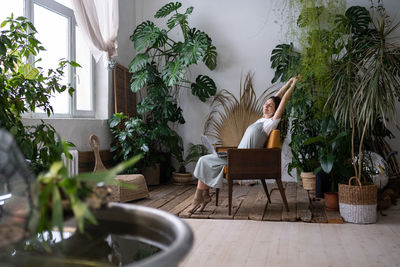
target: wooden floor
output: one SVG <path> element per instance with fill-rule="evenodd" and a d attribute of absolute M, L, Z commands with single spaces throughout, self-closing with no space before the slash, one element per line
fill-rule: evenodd
<path fill-rule="evenodd" d="M 228 198 L 227 185 L 220 191 L 219 202 L 218 206 L 215 205 L 215 192 L 211 190 L 212 200 L 206 207 L 203 212 L 197 212 L 191 215 L 188 211 L 196 189 L 195 185 L 163 185 L 149 188 L 151 194 L 148 198 L 141 200 L 132 202 L 132 203 L 160 209 L 176 215 L 182 218 L 201 219 L 225 219 L 244 220 L 267 221 L 296 221 L 326 223 L 344 223 L 338 212 L 326 212 L 324 208 L 324 204 L 323 200 L 317 201 L 311 201 L 307 192 L 296 183 L 285 183 L 285 192 L 289 207 L 289 213 L 283 208 L 282 199 L 276 184 L 268 184 L 271 197 L 271 203 L 268 203 L 265 193 L 261 185 L 246 186 L 234 185 L 233 194 L 233 202 L 232 215 L 228 216 Z"/>
<path fill-rule="evenodd" d="M 194 243 L 190 252 L 178 266 L 183 267 L 208 266 L 252 267 L 271 266 L 339 266 L 361 266 L 365 267 L 372 266 L 400 266 L 400 205 L 390 207 L 384 212 L 387 216 L 378 215 L 378 220 L 376 224 L 363 225 L 346 223 L 342 224 L 327 224 L 292 222 L 263 222 L 247 220 L 207 220 L 185 219 L 194 232 Z"/>

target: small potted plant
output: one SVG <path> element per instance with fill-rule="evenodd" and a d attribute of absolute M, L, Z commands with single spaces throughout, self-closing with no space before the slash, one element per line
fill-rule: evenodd
<path fill-rule="evenodd" d="M 346 160 L 350 158 L 347 147 L 345 143 L 347 134 L 345 131 L 340 131 L 336 121 L 335 120 L 332 115 L 328 115 L 321 121 L 319 129 L 319 135 L 308 139 L 304 143 L 304 145 L 316 144 L 318 151 L 318 157 L 320 166 L 317 170 L 317 172 L 323 171 L 323 173 L 329 176 L 331 184 L 331 192 L 324 192 L 325 206 L 326 210 L 331 211 L 337 211 L 339 207 L 338 203 L 337 184 L 340 176 L 346 177 L 347 174 L 343 174 L 348 168 L 344 168 Z"/>
<path fill-rule="evenodd" d="M 117 173 L 137 162 L 141 156 L 134 157 L 108 170 L 91 173 L 82 173 L 69 178 L 66 167 L 60 161 L 54 162 L 48 171 L 41 174 L 36 178 L 30 170 L 23 156 L 10 133 L 0 129 L 0 152 L 3 156 L 0 165 L 0 185 L 2 189 L 2 219 L 0 223 L 1 236 L 0 243 L 0 260 L 4 265 L 17 266 L 65 265 L 94 266 L 110 266 L 176 266 L 190 250 L 193 242 L 193 235 L 189 227 L 177 217 L 164 211 L 138 205 L 108 202 L 106 198 L 108 191 L 102 184 L 123 184 L 114 179 Z M 64 227 L 64 219 L 70 217 L 68 227 Z M 132 185 L 123 185 L 132 189 Z"/>
<path fill-rule="evenodd" d="M 173 155 L 178 162 L 179 166 L 177 172 L 172 172 L 172 178 L 175 183 L 180 184 L 184 184 L 192 181 L 192 174 L 186 171 L 186 167 L 190 162 L 195 162 L 202 156 L 207 154 L 208 152 L 207 148 L 201 144 L 195 144 L 189 143 L 188 149 L 186 157 L 184 157 L 184 152 L 182 139 L 179 136 L 179 141 L 177 146 L 172 152 Z"/>

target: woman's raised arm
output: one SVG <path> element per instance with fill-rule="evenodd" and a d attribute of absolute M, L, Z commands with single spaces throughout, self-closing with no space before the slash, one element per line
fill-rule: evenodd
<path fill-rule="evenodd" d="M 296 85 L 298 78 L 296 77 L 291 79 L 290 79 L 288 83 L 291 82 L 291 86 L 290 87 L 285 93 L 282 98 L 277 110 L 276 111 L 273 117 L 274 120 L 279 119 L 280 119 L 285 109 L 286 105 L 289 100 Z M 280 92 L 282 90 L 281 88 Z"/>
<path fill-rule="evenodd" d="M 287 89 L 293 81 L 296 78 L 294 77 L 293 77 L 287 81 L 285 85 L 283 85 L 275 95 L 276 96 L 282 99 L 282 97 L 286 91 Z"/>

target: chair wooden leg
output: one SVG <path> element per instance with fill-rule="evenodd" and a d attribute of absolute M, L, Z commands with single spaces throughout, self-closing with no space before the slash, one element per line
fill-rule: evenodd
<path fill-rule="evenodd" d="M 271 203 L 271 201 L 270 197 L 266 183 L 264 179 L 261 179 L 261 182 L 263 187 L 268 199 L 268 202 Z"/>
<path fill-rule="evenodd" d="M 276 179 L 276 182 L 278 186 L 281 196 L 285 206 L 287 212 L 288 211 L 289 213 L 289 209 L 286 197 L 283 186 L 281 179 Z"/>
<path fill-rule="evenodd" d="M 218 188 L 216 188 L 216 204 L 214 205 L 218 206 L 219 192 L 220 189 Z"/>
<path fill-rule="evenodd" d="M 232 197 L 233 187 L 233 183 L 232 179 L 229 179 L 228 181 L 229 189 L 228 196 L 229 200 L 228 207 L 228 215 L 231 215 L 232 205 Z"/>

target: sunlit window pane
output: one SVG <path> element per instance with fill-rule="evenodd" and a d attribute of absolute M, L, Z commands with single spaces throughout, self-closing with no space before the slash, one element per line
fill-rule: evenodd
<path fill-rule="evenodd" d="M 72 9 L 72 1 L 70 0 L 56 0 L 54 1 L 58 2 L 63 5 Z"/>
<path fill-rule="evenodd" d="M 9 18 L 12 12 L 14 14 L 14 18 L 21 16 L 23 16 L 23 0 L 15 0 L 11 1 L 1 1 L 0 4 L 1 4 L 0 11 L 0 23 L 4 21 L 8 16 Z M 0 30 L 4 30 L 4 27 L 3 29 Z"/>
<path fill-rule="evenodd" d="M 42 60 L 35 65 L 37 66 L 43 67 L 44 70 L 50 69 L 57 69 L 60 58 L 67 59 L 68 57 L 68 19 L 65 17 L 57 14 L 47 9 L 35 4 L 34 7 L 34 23 L 38 33 L 37 37 L 42 43 L 46 50 L 39 53 L 39 56 Z M 70 99 L 67 91 L 60 94 L 56 94 L 51 98 L 50 103 L 54 109 L 54 113 L 60 113 L 64 114 L 69 113 Z M 60 84 L 68 85 L 69 81 L 68 79 L 69 75 L 69 71 L 67 67 L 65 70 L 64 77 Z"/>
<path fill-rule="evenodd" d="M 90 82 L 91 80 L 90 70 L 91 66 L 91 56 L 90 51 L 85 42 L 78 27 L 76 27 L 76 61 L 83 67 L 79 68 L 76 68 L 76 96 L 77 110 L 83 110 L 87 111 L 92 110 L 91 84 Z"/>

